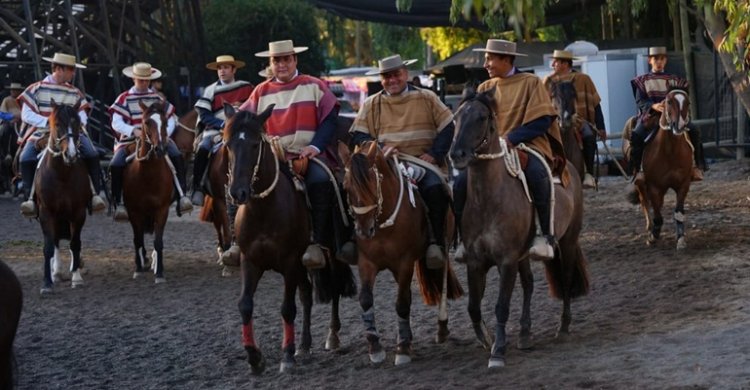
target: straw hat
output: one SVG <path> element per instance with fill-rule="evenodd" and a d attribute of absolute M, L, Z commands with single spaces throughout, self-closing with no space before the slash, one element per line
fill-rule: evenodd
<path fill-rule="evenodd" d="M 578 60 L 578 58 L 574 57 L 572 52 L 571 51 L 563 50 L 554 50 L 552 57 L 553 59 L 572 60 Z"/>
<path fill-rule="evenodd" d="M 163 73 L 159 70 L 152 67 L 151 64 L 143 62 L 138 62 L 131 66 L 127 67 L 123 69 L 122 73 L 126 76 L 132 79 L 139 79 L 152 80 L 160 78 Z"/>
<path fill-rule="evenodd" d="M 483 52 L 487 52 L 497 54 L 515 56 L 522 56 L 526 57 L 528 55 L 516 52 L 516 43 L 510 41 L 498 39 L 488 39 L 486 45 L 485 49 L 479 48 L 472 49 L 474 51 Z"/>
<path fill-rule="evenodd" d="M 24 90 L 25 88 L 19 83 L 12 82 L 10 85 L 4 87 L 7 89 L 10 90 Z"/>
<path fill-rule="evenodd" d="M 72 55 L 61 53 L 55 53 L 52 58 L 46 57 L 41 57 L 46 61 L 55 64 L 83 69 L 87 66 L 77 63 L 76 62 L 76 58 Z"/>
<path fill-rule="evenodd" d="M 649 47 L 648 54 L 649 57 L 653 56 L 662 55 L 667 55 L 667 51 L 666 47 L 662 46 L 659 46 L 655 47 Z"/>
<path fill-rule="evenodd" d="M 273 77 L 272 70 L 270 66 L 267 67 L 258 72 L 258 75 L 265 79 L 268 78 Z"/>
<path fill-rule="evenodd" d="M 369 71 L 364 75 L 371 75 L 382 74 L 387 73 L 400 68 L 405 67 L 414 63 L 419 60 L 413 59 L 403 61 L 399 53 L 382 59 L 378 61 L 378 69 L 376 70 Z"/>
<path fill-rule="evenodd" d="M 245 66 L 245 61 L 235 60 L 234 56 L 228 55 L 220 55 L 216 57 L 216 61 L 207 64 L 206 67 L 211 70 L 217 70 L 219 65 L 226 64 L 232 65 L 237 69 L 241 68 Z"/>
<path fill-rule="evenodd" d="M 255 56 L 260 57 L 276 57 L 290 55 L 300 53 L 308 50 L 308 47 L 294 47 L 293 40 L 285 40 L 281 41 L 269 42 L 269 50 L 256 53 L 255 52 Z"/>

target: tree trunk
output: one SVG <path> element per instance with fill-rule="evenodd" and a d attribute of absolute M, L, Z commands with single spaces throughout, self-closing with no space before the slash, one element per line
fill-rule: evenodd
<path fill-rule="evenodd" d="M 750 115 L 750 77 L 738 71 L 733 61 L 732 53 L 727 53 L 719 50 L 719 57 L 726 74 L 739 100 L 742 104 L 748 114 Z M 714 13 L 712 4 L 704 6 L 705 26 L 716 51 L 723 38 L 723 35 L 727 28 L 726 22 L 723 17 Z"/>

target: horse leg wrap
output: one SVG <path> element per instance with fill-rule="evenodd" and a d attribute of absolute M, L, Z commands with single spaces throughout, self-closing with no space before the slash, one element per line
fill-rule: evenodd
<path fill-rule="evenodd" d="M 410 325 L 410 320 L 407 318 L 403 318 L 399 316 L 398 319 L 398 338 L 397 343 L 399 346 L 404 345 L 410 345 L 412 340 L 412 333 Z"/>
<path fill-rule="evenodd" d="M 380 337 L 377 330 L 375 326 L 375 322 L 374 309 L 370 308 L 362 314 L 362 319 L 364 323 L 365 327 L 365 332 L 369 341 L 371 335 L 376 338 Z"/>
<path fill-rule="evenodd" d="M 682 223 L 684 223 L 686 219 L 684 213 L 680 211 L 675 211 L 674 214 L 674 218 L 675 222 Z"/>
<path fill-rule="evenodd" d="M 247 324 L 242 324 L 242 342 L 244 347 L 256 347 L 256 343 L 254 337 L 253 323 L 251 319 Z"/>
<path fill-rule="evenodd" d="M 292 350 L 292 354 L 294 351 L 295 338 L 294 323 L 290 323 L 284 320 L 283 321 L 283 333 L 282 350 L 286 350 L 291 344 Z"/>

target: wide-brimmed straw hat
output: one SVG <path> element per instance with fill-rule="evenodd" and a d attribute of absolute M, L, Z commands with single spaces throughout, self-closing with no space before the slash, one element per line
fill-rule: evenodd
<path fill-rule="evenodd" d="M 159 70 L 152 67 L 151 64 L 143 62 L 138 62 L 131 66 L 127 67 L 123 69 L 122 73 L 126 76 L 133 79 L 139 79 L 152 80 L 160 78 L 163 73 Z"/>
<path fill-rule="evenodd" d="M 300 53 L 308 50 L 308 47 L 295 47 L 292 40 L 283 40 L 281 41 L 275 41 L 269 43 L 269 50 L 256 53 L 255 52 L 255 56 L 260 57 L 278 57 Z"/>
<path fill-rule="evenodd" d="M 86 69 L 86 66 L 78 63 L 77 64 L 75 56 L 67 54 L 61 53 L 55 53 L 52 58 L 46 57 L 42 57 L 42 59 L 48 62 L 65 66 L 74 67 L 82 69 Z"/>
<path fill-rule="evenodd" d="M 485 48 L 476 48 L 472 51 L 487 52 L 497 54 L 515 56 L 528 56 L 525 54 L 516 52 L 516 43 L 510 41 L 498 39 L 488 39 Z"/>
<path fill-rule="evenodd" d="M 272 70 L 270 66 L 267 67 L 263 69 L 258 72 L 258 75 L 264 78 L 268 78 L 273 77 Z"/>
<path fill-rule="evenodd" d="M 206 67 L 211 70 L 218 70 L 219 65 L 226 64 L 234 66 L 237 69 L 244 67 L 246 63 L 243 61 L 237 60 L 231 55 L 218 55 L 215 61 L 207 64 Z"/>
<path fill-rule="evenodd" d="M 666 47 L 662 46 L 658 46 L 654 47 L 649 47 L 648 54 L 649 57 L 653 56 L 662 55 L 667 55 L 667 51 Z"/>
<path fill-rule="evenodd" d="M 17 83 L 13 82 L 9 85 L 5 86 L 6 89 L 11 90 L 23 90 L 25 89 L 21 83 Z"/>
<path fill-rule="evenodd" d="M 382 59 L 378 61 L 378 69 L 369 71 L 364 74 L 370 76 L 371 75 L 382 74 L 387 73 L 400 68 L 405 67 L 419 61 L 415 59 L 403 60 L 399 54 L 397 54 Z"/>
<path fill-rule="evenodd" d="M 554 50 L 552 57 L 554 59 L 571 60 L 578 60 L 578 58 L 573 56 L 573 54 L 571 51 L 563 50 Z"/>

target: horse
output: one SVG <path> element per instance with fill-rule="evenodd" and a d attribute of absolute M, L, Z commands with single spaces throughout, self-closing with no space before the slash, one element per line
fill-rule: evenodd
<path fill-rule="evenodd" d="M 527 196 L 521 181 L 513 178 L 507 168 L 518 163 L 514 160 L 506 161 L 509 152 L 500 138 L 494 122 L 495 112 L 494 89 L 477 94 L 467 94 L 455 114 L 456 136 L 449 155 L 457 169 L 467 169 L 467 197 L 461 223 L 462 236 L 465 244 L 469 297 L 468 309 L 475 333 L 481 344 L 491 351 L 488 368 L 505 366 L 506 338 L 505 326 L 509 315 L 509 304 L 515 283 L 516 273 L 520 272 L 523 291 L 523 305 L 518 348 L 531 348 L 530 331 L 531 326 L 530 301 L 533 289 L 533 278 L 529 264 L 528 249 L 535 235 L 535 209 Z M 553 259 L 544 263 L 551 296 L 563 300 L 563 309 L 558 332 L 559 338 L 568 335 L 571 321 L 571 300 L 588 293 L 589 283 L 586 262 L 579 243 L 583 212 L 581 181 L 572 165 L 568 162 L 571 178 L 567 188 L 558 184 L 554 186 L 554 230 L 558 243 L 555 248 Z M 491 338 L 481 315 L 481 304 L 486 284 L 486 274 L 492 266 L 497 266 L 500 276 L 499 294 L 495 308 L 496 323 L 494 344 L 490 346 Z"/>
<path fill-rule="evenodd" d="M 582 151 L 582 141 L 579 135 L 579 130 L 582 123 L 581 119 L 576 115 L 576 105 L 577 93 L 574 84 L 570 81 L 562 81 L 558 82 L 552 82 L 551 86 L 552 96 L 552 101 L 558 112 L 558 122 L 562 137 L 564 150 L 566 157 L 572 164 L 575 169 L 578 173 L 579 177 L 583 178 L 585 173 L 584 157 Z"/>
<path fill-rule="evenodd" d="M 0 193 L 1 193 L 7 190 L 13 195 L 16 193 L 12 181 L 14 175 L 12 169 L 13 159 L 16 154 L 18 147 L 18 134 L 17 129 L 19 125 L 15 123 L 7 121 L 0 121 Z"/>
<path fill-rule="evenodd" d="M 265 370 L 265 359 L 254 338 L 253 323 L 254 293 L 265 270 L 272 270 L 282 274 L 284 281 L 284 297 L 281 310 L 283 326 L 281 373 L 290 370 L 295 364 L 295 339 L 294 322 L 296 315 L 295 292 L 299 287 L 303 313 L 302 345 L 296 350 L 297 354 L 308 354 L 311 345 L 310 320 L 313 286 L 319 301 L 332 303 L 331 320 L 325 349 L 337 349 L 340 343 L 338 335 L 341 326 L 338 303 L 341 296 L 353 296 L 356 292 L 353 275 L 349 265 L 336 261 L 328 261 L 324 268 L 311 271 L 314 284 L 308 277 L 308 271 L 302 263 L 301 258 L 310 240 L 311 226 L 304 194 L 296 189 L 289 169 L 279 161 L 276 149 L 279 145 L 264 133 L 263 124 L 271 114 L 273 105 L 258 115 L 245 111 L 236 112 L 231 105 L 225 104 L 224 108 L 227 119 L 223 137 L 228 152 L 230 177 L 229 186 L 231 197 L 239 206 L 235 224 L 236 240 L 240 248 L 241 256 L 242 291 L 238 305 L 242 320 L 242 340 L 253 374 L 259 374 Z"/>
<path fill-rule="evenodd" d="M 228 159 L 226 147 L 222 144 L 215 153 L 211 156 L 208 168 L 207 180 L 208 184 L 204 202 L 199 218 L 203 222 L 212 222 L 216 231 L 218 240 L 217 249 L 219 256 L 231 247 L 232 241 L 226 198 L 226 192 L 225 188 L 228 182 Z"/>
<path fill-rule="evenodd" d="M 398 338 L 395 359 L 396 366 L 411 362 L 412 333 L 410 323 L 411 283 L 415 267 L 423 300 L 429 305 L 439 305 L 437 342 L 444 342 L 449 334 L 446 299 L 457 299 L 463 292 L 449 262 L 442 269 L 431 270 L 426 267 L 425 253 L 429 243 L 427 213 L 426 207 L 418 193 L 413 195 L 414 188 L 395 160 L 387 159 L 375 140 L 356 148 L 352 155 L 344 143 L 339 143 L 339 154 L 345 165 L 344 188 L 348 196 L 351 214 L 354 219 L 359 253 L 358 264 L 361 284 L 359 296 L 369 349 L 369 358 L 374 363 L 381 363 L 385 358 L 385 352 L 380 343 L 380 337 L 376 328 L 373 306 L 373 290 L 377 274 L 384 269 L 390 271 L 398 285 L 396 308 L 398 316 Z M 453 234 L 446 229 L 446 243 Z M 417 201 L 409 206 L 411 195 Z"/>
<path fill-rule="evenodd" d="M 200 132 L 198 118 L 198 114 L 196 110 L 192 109 L 178 118 L 177 125 L 171 135 L 178 149 L 182 154 L 183 158 L 187 167 L 185 171 L 186 178 L 186 183 L 191 183 L 192 166 L 187 166 L 187 164 L 191 164 L 192 158 L 194 151 L 194 142 L 196 138 L 196 134 Z"/>
<path fill-rule="evenodd" d="M 689 117 L 689 100 L 686 91 L 673 88 L 664 98 L 664 109 L 658 121 L 659 130 L 653 135 L 653 139 L 644 146 L 642 162 L 643 172 L 643 180 L 635 180 L 634 185 L 636 192 L 629 194 L 628 199 L 635 205 L 640 204 L 646 221 L 647 245 L 653 245 L 659 239 L 663 222 L 661 211 L 666 193 L 670 188 L 676 193 L 676 202 L 673 217 L 676 229 L 677 250 L 687 249 L 684 224 L 685 220 L 684 206 L 691 182 L 693 162 L 693 151 L 687 136 Z M 653 215 L 649 215 L 649 207 Z"/>
<path fill-rule="evenodd" d="M 22 289 L 19 280 L 11 269 L 2 261 L 0 261 L 0 390 L 9 390 L 14 388 L 15 365 L 13 349 L 13 344 L 21 314 L 23 301 L 22 296 Z"/>
<path fill-rule="evenodd" d="M 148 271 L 144 241 L 144 233 L 152 233 L 154 237 L 151 267 L 156 275 L 154 280 L 157 284 L 165 282 L 163 260 L 163 235 L 169 212 L 169 207 L 173 197 L 173 182 L 172 171 L 167 161 L 166 152 L 167 142 L 167 119 L 163 105 L 157 102 L 147 107 L 139 101 L 143 116 L 141 131 L 134 145 L 135 151 L 133 160 L 127 164 L 123 173 L 123 200 L 128 212 L 128 218 L 132 228 L 135 253 L 135 271 L 132 278 L 138 278 Z"/>
<path fill-rule="evenodd" d="M 75 288 L 84 285 L 80 270 L 81 264 L 81 232 L 86 219 L 86 211 L 93 192 L 87 169 L 82 159 L 79 158 L 79 138 L 83 128 L 78 112 L 80 106 L 59 105 L 52 101 L 53 110 L 48 119 L 49 131 L 46 148 L 37 170 L 34 181 L 34 191 L 38 209 L 38 217 L 44 237 L 44 279 L 40 294 L 48 294 L 52 292 L 53 284 L 62 280 L 62 262 L 59 247 L 59 240 L 68 240 L 72 258 L 70 267 L 71 277 L 71 286 Z"/>

